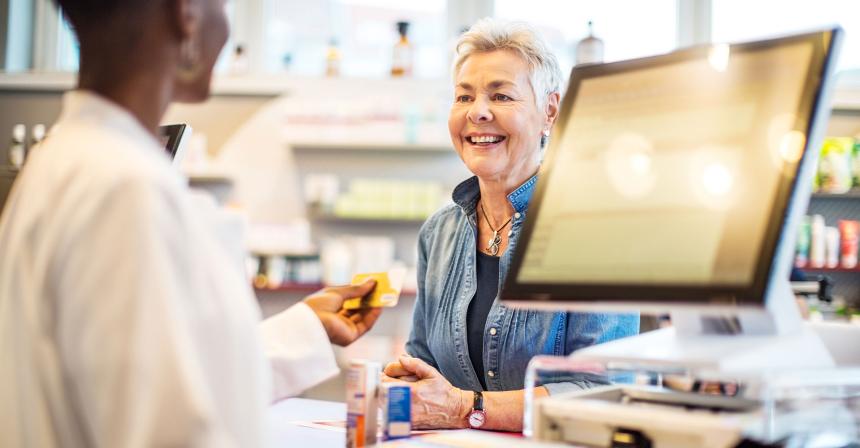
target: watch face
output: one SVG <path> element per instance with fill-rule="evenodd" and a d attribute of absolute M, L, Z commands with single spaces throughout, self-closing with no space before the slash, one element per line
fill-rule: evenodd
<path fill-rule="evenodd" d="M 468 420 L 470 427 L 475 428 L 479 428 L 483 426 L 487 417 L 483 411 L 473 410 L 469 415 Z"/>

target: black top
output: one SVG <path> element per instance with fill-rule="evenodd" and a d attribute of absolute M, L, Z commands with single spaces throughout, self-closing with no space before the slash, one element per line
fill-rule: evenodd
<path fill-rule="evenodd" d="M 485 379 L 483 356 L 484 334 L 487 317 L 498 293 L 499 285 L 499 258 L 477 251 L 476 275 L 477 279 L 477 290 L 475 296 L 470 303 L 467 312 L 467 334 L 469 355 L 474 369 L 483 389 L 487 390 Z"/>

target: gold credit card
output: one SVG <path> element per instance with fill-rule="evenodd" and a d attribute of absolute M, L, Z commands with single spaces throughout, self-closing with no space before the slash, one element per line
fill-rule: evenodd
<path fill-rule="evenodd" d="M 343 308 L 349 310 L 364 308 L 392 307 L 397 304 L 406 273 L 406 269 L 402 267 L 396 267 L 387 272 L 377 273 L 368 273 L 356 274 L 351 281 L 351 285 L 359 285 L 371 278 L 377 281 L 374 289 L 370 294 L 363 298 L 355 298 L 344 301 Z"/>

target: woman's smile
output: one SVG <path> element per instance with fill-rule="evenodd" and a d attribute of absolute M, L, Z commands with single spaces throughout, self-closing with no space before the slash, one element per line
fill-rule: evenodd
<path fill-rule="evenodd" d="M 505 136 L 500 134 L 490 133 L 469 133 L 464 138 L 465 143 L 469 145 L 473 149 L 485 150 L 490 149 L 494 149 L 501 145 L 508 138 Z"/>

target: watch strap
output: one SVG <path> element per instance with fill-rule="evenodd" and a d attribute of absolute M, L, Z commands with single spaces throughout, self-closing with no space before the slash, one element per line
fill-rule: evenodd
<path fill-rule="evenodd" d="M 473 410 L 478 411 L 483 411 L 483 395 L 481 391 L 474 391 Z"/>

